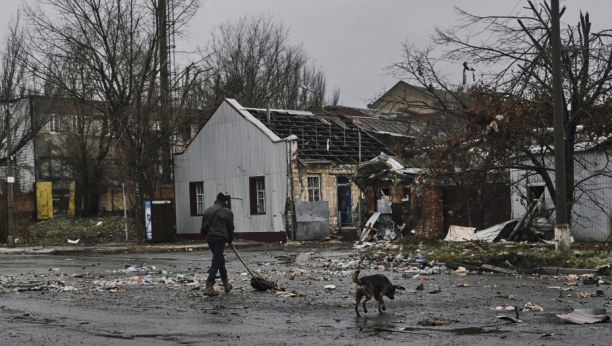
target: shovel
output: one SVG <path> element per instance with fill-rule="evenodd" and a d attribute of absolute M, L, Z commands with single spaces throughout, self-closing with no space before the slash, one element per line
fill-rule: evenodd
<path fill-rule="evenodd" d="M 247 265 L 238 253 L 236 249 L 233 244 L 231 245 L 230 245 L 233 250 L 238 258 L 252 276 L 251 282 L 251 286 L 259 291 L 265 291 L 269 289 L 275 289 L 270 283 L 262 278 L 256 276 Z"/>

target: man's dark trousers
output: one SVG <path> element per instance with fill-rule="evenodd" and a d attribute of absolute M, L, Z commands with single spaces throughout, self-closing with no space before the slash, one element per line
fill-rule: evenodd
<path fill-rule="evenodd" d="M 212 253 L 213 257 L 207 281 L 214 281 L 218 270 L 222 280 L 227 280 L 227 271 L 225 267 L 225 261 L 223 253 L 225 245 L 228 241 L 225 239 L 216 238 L 218 239 L 207 239 L 207 242 Z"/>

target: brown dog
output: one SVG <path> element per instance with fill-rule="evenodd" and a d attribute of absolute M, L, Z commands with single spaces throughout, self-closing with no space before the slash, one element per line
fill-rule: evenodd
<path fill-rule="evenodd" d="M 375 298 L 378 302 L 378 310 L 380 314 L 383 314 L 386 309 L 383 299 L 383 295 L 393 300 L 396 289 L 403 289 L 403 287 L 393 285 L 388 278 L 380 274 L 359 278 L 359 270 L 352 275 L 353 282 L 357 284 L 356 288 L 355 309 L 357 317 L 361 317 L 359 310 L 359 303 L 365 295 L 365 299 L 363 305 L 364 312 L 367 313 L 367 309 L 366 304 L 370 299 Z"/>

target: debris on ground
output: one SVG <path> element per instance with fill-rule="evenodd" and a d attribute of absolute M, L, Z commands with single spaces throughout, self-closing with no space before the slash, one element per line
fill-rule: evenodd
<path fill-rule="evenodd" d="M 433 318 L 425 319 L 418 322 L 418 325 L 423 326 L 440 326 L 455 322 L 455 321 L 446 318 L 440 317 L 435 317 Z"/>
<path fill-rule="evenodd" d="M 541 307 L 542 306 L 531 304 L 533 303 L 529 302 L 519 309 L 521 311 L 538 311 L 540 312 L 545 310 Z"/>
<path fill-rule="evenodd" d="M 466 283 L 458 283 L 460 284 L 456 284 L 455 287 L 470 287 L 470 284 Z"/>
<path fill-rule="evenodd" d="M 466 275 L 468 274 L 468 270 L 464 267 L 459 267 L 458 269 L 452 272 L 453 274 L 458 275 Z"/>
<path fill-rule="evenodd" d="M 556 316 L 562 319 L 571 323 L 578 324 L 587 324 L 610 321 L 610 317 L 606 313 L 606 309 L 576 309 L 572 312 L 567 314 L 562 315 L 558 314 Z"/>
<path fill-rule="evenodd" d="M 576 297 L 580 298 L 593 297 L 604 297 L 605 295 L 605 293 L 601 290 L 599 290 L 595 292 L 578 292 L 576 293 Z"/>

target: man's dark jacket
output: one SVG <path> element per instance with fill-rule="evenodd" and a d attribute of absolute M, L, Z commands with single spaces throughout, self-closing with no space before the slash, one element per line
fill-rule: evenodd
<path fill-rule="evenodd" d="M 234 242 L 234 224 L 233 219 L 234 219 L 232 211 L 227 208 L 223 202 L 217 200 L 213 205 L 205 210 L 202 219 L 202 225 L 209 221 L 209 220 L 218 209 L 223 208 L 217 212 L 213 220 L 208 234 L 206 239 L 227 239 L 228 243 Z"/>

